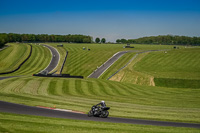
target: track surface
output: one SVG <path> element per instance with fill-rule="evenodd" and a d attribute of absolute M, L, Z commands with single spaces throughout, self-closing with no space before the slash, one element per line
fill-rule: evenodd
<path fill-rule="evenodd" d="M 107 118 L 89 117 L 85 114 L 82 114 L 69 112 L 54 110 L 42 108 L 29 106 L 18 104 L 1 101 L 0 102 L 0 112 L 5 112 L 19 114 L 33 115 L 49 117 L 62 118 L 72 119 L 81 120 L 99 121 L 104 122 L 122 123 L 137 124 L 149 125 L 162 126 L 166 126 L 181 127 L 200 128 L 200 124 L 186 123 L 168 122 L 161 121 L 145 120 L 134 119 L 120 118 L 109 117 Z"/>
<path fill-rule="evenodd" d="M 92 78 L 97 78 L 103 74 L 110 66 L 122 56 L 126 53 L 128 52 L 126 51 L 121 51 L 123 52 L 119 52 L 115 54 L 106 62 L 102 65 L 90 75 L 87 77 Z"/>
<path fill-rule="evenodd" d="M 50 72 L 55 68 L 56 68 L 57 65 L 59 61 L 60 57 L 60 56 L 57 50 L 54 48 L 48 45 L 43 45 L 48 48 L 49 48 L 52 54 L 52 58 L 50 63 L 47 68 L 46 67 L 43 71 L 45 70 L 49 72 Z"/>
<path fill-rule="evenodd" d="M 18 77 L 16 76 L 9 76 L 7 77 L 0 77 L 0 81 L 1 80 L 9 78 Z"/>

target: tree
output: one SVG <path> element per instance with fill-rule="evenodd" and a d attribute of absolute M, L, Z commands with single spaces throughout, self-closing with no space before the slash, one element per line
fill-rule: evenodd
<path fill-rule="evenodd" d="M 117 38 L 116 43 L 120 43 L 121 41 L 122 40 L 118 39 Z"/>
<path fill-rule="evenodd" d="M 105 37 L 104 39 L 103 37 L 101 40 L 101 43 L 105 43 L 106 41 Z"/>
<path fill-rule="evenodd" d="M 99 43 L 100 42 L 100 38 L 97 37 L 95 40 L 96 43 Z"/>
<path fill-rule="evenodd" d="M 129 42 L 125 39 L 117 39 L 116 42 L 119 43 L 126 43 Z"/>
<path fill-rule="evenodd" d="M 127 44 L 127 40 L 125 39 L 121 39 L 121 43 L 125 44 L 126 42 Z"/>
<path fill-rule="evenodd" d="M 91 43 L 91 39 L 92 38 L 88 37 L 83 39 L 83 43 Z"/>
<path fill-rule="evenodd" d="M 9 39 L 7 34 L 5 33 L 1 33 L 0 36 L 0 48 L 2 48 L 8 41 L 9 43 Z"/>

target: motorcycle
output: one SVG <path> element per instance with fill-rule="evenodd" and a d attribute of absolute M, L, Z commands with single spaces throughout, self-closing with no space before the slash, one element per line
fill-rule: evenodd
<path fill-rule="evenodd" d="M 95 116 L 96 117 L 107 118 L 109 114 L 108 109 L 109 111 L 110 107 L 105 107 L 93 106 L 89 112 L 88 113 L 89 118 L 90 117 Z"/>

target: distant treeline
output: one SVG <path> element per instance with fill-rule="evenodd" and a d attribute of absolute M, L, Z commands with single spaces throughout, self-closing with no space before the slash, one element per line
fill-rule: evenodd
<path fill-rule="evenodd" d="M 125 43 L 142 44 L 160 44 L 177 45 L 200 45 L 200 37 L 193 37 L 181 36 L 165 35 L 160 35 L 158 36 L 142 37 L 143 38 L 133 39 L 127 39 L 129 40 L 123 39 L 118 39 L 117 38 L 116 43 Z"/>
<path fill-rule="evenodd" d="M 83 43 L 90 43 L 92 42 L 92 38 L 91 36 L 81 35 L 56 35 L 40 34 L 22 34 L 8 33 L 10 34 L 4 33 L 0 33 L 0 47 L 3 47 L 6 43 L 11 42 L 62 42 Z"/>

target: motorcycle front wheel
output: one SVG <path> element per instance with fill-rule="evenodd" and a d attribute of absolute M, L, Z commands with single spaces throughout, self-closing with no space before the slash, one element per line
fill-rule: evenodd
<path fill-rule="evenodd" d="M 107 111 L 103 111 L 100 116 L 102 118 L 107 118 L 109 114 L 110 113 L 106 110 Z"/>

